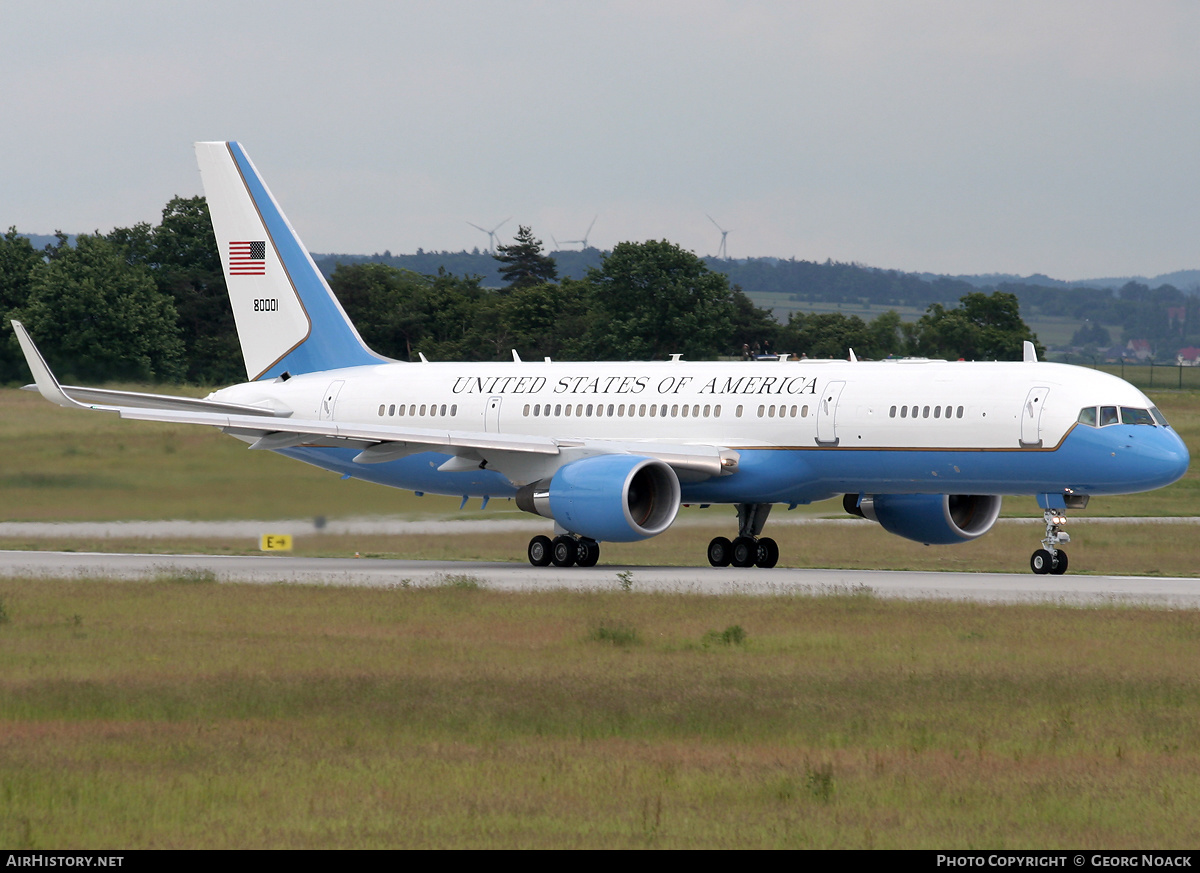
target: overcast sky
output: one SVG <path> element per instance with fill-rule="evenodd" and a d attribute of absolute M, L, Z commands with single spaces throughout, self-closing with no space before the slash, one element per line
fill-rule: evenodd
<path fill-rule="evenodd" d="M 579 239 L 598 213 L 589 243 L 605 249 L 622 240 L 668 239 L 702 255 L 717 252 L 721 236 L 706 214 L 728 230 L 729 255 L 851 261 L 908 271 L 1042 273 L 1064 279 L 1161 273 L 1200 266 L 1200 2 L 724 2 L 720 0 L 501 2 L 54 2 L 0 2 L 0 230 L 85 232 L 158 220 L 169 197 L 202 193 L 191 142 L 240 139 L 310 251 L 363 253 L 472 248 L 488 240 L 467 222 L 490 227 L 512 215 L 499 232 L 504 242 L 524 223 L 545 241 Z"/>

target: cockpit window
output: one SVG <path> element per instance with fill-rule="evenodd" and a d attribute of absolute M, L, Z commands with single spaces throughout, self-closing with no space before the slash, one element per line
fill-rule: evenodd
<path fill-rule="evenodd" d="M 1122 407 L 1122 423 L 1129 425 L 1149 425 L 1153 426 L 1155 422 L 1149 411 L 1145 409 Z"/>
<path fill-rule="evenodd" d="M 1094 427 L 1101 427 L 1121 423 L 1128 425 L 1149 425 L 1168 426 L 1165 418 L 1157 408 L 1144 409 L 1128 407 L 1104 406 L 1099 408 L 1099 414 L 1097 418 L 1097 407 L 1086 407 L 1082 408 L 1077 419 L 1079 423 Z"/>

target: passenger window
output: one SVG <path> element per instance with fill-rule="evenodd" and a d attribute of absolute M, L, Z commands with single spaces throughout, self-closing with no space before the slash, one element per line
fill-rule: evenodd
<path fill-rule="evenodd" d="M 956 412 L 956 417 L 960 419 L 963 418 L 964 412 L 964 407 L 958 406 Z"/>
<path fill-rule="evenodd" d="M 806 405 L 804 405 L 801 410 L 801 417 L 807 417 L 810 408 Z"/>
<path fill-rule="evenodd" d="M 586 415 L 590 417 L 593 413 L 593 404 L 588 404 L 586 408 Z"/>
<path fill-rule="evenodd" d="M 930 407 L 926 406 L 923 409 L 922 418 L 928 418 L 930 413 Z"/>
<path fill-rule="evenodd" d="M 383 416 L 385 411 L 385 406 L 381 404 L 379 408 L 379 416 Z"/>
<path fill-rule="evenodd" d="M 711 409 L 710 405 L 705 405 L 703 410 L 703 414 L 706 418 L 710 416 Z"/>
<path fill-rule="evenodd" d="M 714 417 L 720 417 L 721 413 L 721 405 L 717 404 L 714 408 L 714 412 L 713 413 Z"/>
<path fill-rule="evenodd" d="M 671 410 L 670 412 L 672 418 L 677 417 L 678 413 L 678 405 L 676 404 L 671 406 Z"/>
<path fill-rule="evenodd" d="M 763 417 L 765 412 L 765 405 L 760 405 L 758 408 L 758 417 Z"/>
<path fill-rule="evenodd" d="M 737 405 L 735 412 L 735 417 L 742 417 L 743 413 L 743 405 Z"/>
<path fill-rule="evenodd" d="M 682 408 L 682 417 L 688 417 L 689 413 L 689 407 L 685 404 Z"/>
<path fill-rule="evenodd" d="M 1100 426 L 1106 426 L 1118 423 L 1117 406 L 1104 406 L 1100 408 Z"/>
<path fill-rule="evenodd" d="M 638 414 L 641 417 L 645 417 L 647 413 L 647 408 L 645 404 L 640 404 Z M 651 407 L 652 412 L 653 407 Z"/>
<path fill-rule="evenodd" d="M 907 418 L 908 406 L 902 406 L 900 410 L 900 418 Z"/>
<path fill-rule="evenodd" d="M 554 414 L 556 417 L 561 415 L 562 408 L 561 404 L 556 404 L 554 408 Z"/>
<path fill-rule="evenodd" d="M 457 415 L 457 404 L 453 404 L 451 407 L 450 413 L 452 417 Z"/>
<path fill-rule="evenodd" d="M 607 415 L 612 418 L 614 411 L 614 404 L 609 404 L 607 408 Z"/>
<path fill-rule="evenodd" d="M 440 415 L 444 417 L 446 414 L 447 410 L 447 406 L 444 404 L 442 404 L 440 410 Z"/>
<path fill-rule="evenodd" d="M 941 415 L 941 406 L 934 406 L 934 419 L 940 419 Z"/>
<path fill-rule="evenodd" d="M 527 417 L 530 415 L 531 409 L 529 404 L 524 405 L 523 415 Z"/>
<path fill-rule="evenodd" d="M 1097 427 L 1096 407 L 1086 407 L 1081 410 L 1078 418 L 1078 422 L 1092 427 Z"/>
<path fill-rule="evenodd" d="M 893 405 L 890 409 L 890 417 L 893 418 L 897 417 L 897 407 Z"/>
<path fill-rule="evenodd" d="M 427 405 L 423 404 L 420 407 L 420 415 L 425 417 L 426 413 L 426 406 Z"/>

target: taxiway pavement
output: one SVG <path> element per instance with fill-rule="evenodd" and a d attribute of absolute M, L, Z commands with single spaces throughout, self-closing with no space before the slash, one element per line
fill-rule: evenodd
<path fill-rule="evenodd" d="M 1131 604 L 1193 609 L 1200 608 L 1200 578 L 1016 574 L 775 568 L 771 570 L 699 567 L 663 567 L 600 565 L 593 568 L 537 568 L 515 563 L 428 561 L 355 558 L 307 558 L 282 554 L 238 556 L 122 554 L 39 551 L 0 551 L 0 576 L 150 580 L 161 576 L 210 573 L 220 582 L 279 583 L 387 587 L 446 585 L 466 576 L 487 588 L 512 591 L 561 590 L 620 590 L 626 582 L 635 591 L 770 595 L 869 594 L 877 597 L 1007 603 L 1047 602 L 1073 606 Z"/>

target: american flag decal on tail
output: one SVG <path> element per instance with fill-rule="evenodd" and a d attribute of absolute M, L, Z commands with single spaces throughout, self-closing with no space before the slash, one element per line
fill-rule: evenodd
<path fill-rule="evenodd" d="M 234 241 L 229 243 L 229 269 L 230 275 L 265 275 L 266 241 Z"/>

